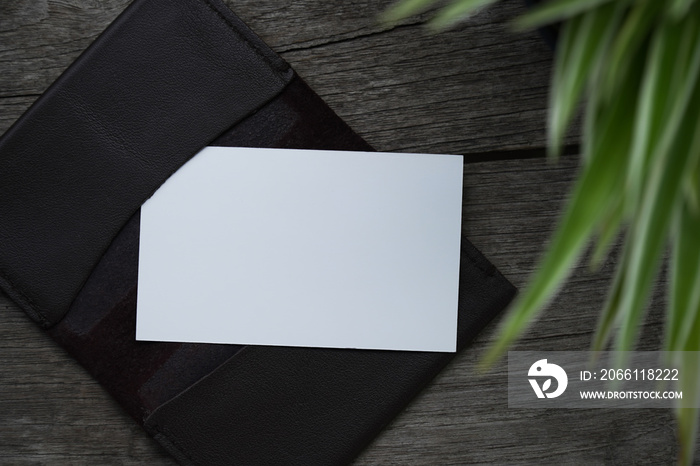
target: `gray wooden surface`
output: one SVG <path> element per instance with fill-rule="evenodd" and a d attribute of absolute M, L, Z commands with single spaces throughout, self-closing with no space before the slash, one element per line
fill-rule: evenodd
<path fill-rule="evenodd" d="M 550 234 L 576 168 L 577 156 L 566 156 L 557 166 L 531 156 L 542 154 L 546 100 L 551 54 L 536 33 L 516 34 L 508 30 L 508 22 L 523 10 L 519 0 L 507 0 L 464 23 L 455 30 L 433 37 L 422 29 L 426 14 L 389 28 L 376 22 L 377 14 L 388 5 L 388 1 L 343 0 L 245 0 L 226 2 L 322 96 L 355 129 L 379 150 L 466 154 L 464 228 L 469 237 L 515 285 L 522 288 Z M 675 424 L 668 410 L 509 410 L 504 361 L 486 376 L 476 376 L 473 365 L 495 337 L 493 323 L 360 455 L 355 464 L 470 464 L 474 463 L 669 464 L 676 460 Z M 173 464 L 172 460 L 133 423 L 93 380 L 4 296 L 0 294 L 0 464 Z M 129 0 L 1 0 L 0 5 L 0 132 L 4 132 L 126 5 Z M 581 266 L 553 304 L 514 348 L 524 350 L 587 350 L 615 260 L 613 256 L 596 274 Z M 658 349 L 663 317 L 663 283 L 658 285 L 640 344 L 641 349 Z M 575 129 L 567 143 L 578 142 Z"/>

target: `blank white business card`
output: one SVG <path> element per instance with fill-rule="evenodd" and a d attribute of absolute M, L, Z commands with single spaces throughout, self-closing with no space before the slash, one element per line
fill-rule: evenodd
<path fill-rule="evenodd" d="M 136 336 L 137 340 L 456 352 L 463 162 L 462 156 L 241 148 L 207 147 L 180 169 L 141 207 L 141 219 Z"/>

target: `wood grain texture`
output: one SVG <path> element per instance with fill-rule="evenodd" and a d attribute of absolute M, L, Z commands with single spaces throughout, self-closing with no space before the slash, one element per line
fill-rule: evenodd
<path fill-rule="evenodd" d="M 517 35 L 508 32 L 508 22 L 523 10 L 520 1 L 510 0 L 469 20 L 456 30 L 437 36 L 427 35 L 422 27 L 426 14 L 391 27 L 376 23 L 376 15 L 388 5 L 387 1 L 354 0 L 252 1 L 226 2 L 309 82 L 345 120 L 380 150 L 478 154 L 508 151 L 515 157 L 543 148 L 545 108 L 551 53 L 535 33 Z M 507 408 L 505 362 L 485 377 L 474 373 L 475 362 L 494 338 L 495 323 L 486 329 L 471 348 L 462 354 L 357 458 L 357 465 L 394 464 L 551 463 L 586 464 L 671 464 L 676 457 L 674 422 L 668 410 L 516 410 Z M 168 456 L 120 410 L 107 394 L 73 361 L 4 296 L 0 294 L 0 464 L 175 464 Z M 516 286 L 523 287 L 545 245 L 576 169 L 577 157 L 566 157 L 556 166 L 535 158 L 470 164 L 465 167 L 464 228 L 468 236 Z M 0 3 L 0 132 L 5 131 L 127 4 L 129 0 L 17 0 Z M 580 266 L 560 295 L 515 348 L 526 350 L 587 350 L 616 256 L 611 257 L 597 274 L 589 274 L 585 266 Z M 657 287 L 639 347 L 643 349 L 658 349 L 663 311 L 663 279 Z M 576 129 L 568 141 L 576 143 Z"/>

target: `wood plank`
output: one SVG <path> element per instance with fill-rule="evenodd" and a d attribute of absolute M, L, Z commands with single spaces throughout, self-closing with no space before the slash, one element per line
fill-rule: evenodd
<path fill-rule="evenodd" d="M 37 95 L 44 91 L 60 74 L 128 4 L 130 0 L 112 0 L 104 2 L 73 0 L 50 1 L 46 0 L 21 0 L 10 2 L 3 2 L 0 8 L 0 57 L 0 97 L 13 96 Z"/>
<path fill-rule="evenodd" d="M 416 151 L 465 154 L 543 146 L 546 97 L 552 53 L 535 33 L 514 34 L 508 28 L 511 20 L 524 10 L 520 0 L 510 0 L 471 19 L 455 30 L 438 35 L 428 34 L 423 26 L 428 13 L 393 27 L 379 24 L 376 17 L 389 3 L 384 1 L 357 0 L 353 2 L 306 0 L 289 4 L 280 0 L 265 2 L 246 1 L 228 2 L 246 22 L 289 62 L 338 113 L 381 151 Z M 128 0 L 108 0 L 97 2 L 85 0 L 24 0 L 0 5 L 0 132 L 21 114 L 21 109 L 6 103 L 4 97 L 37 97 L 57 77 L 127 4 Z M 576 142 L 576 131 L 568 142 Z"/>

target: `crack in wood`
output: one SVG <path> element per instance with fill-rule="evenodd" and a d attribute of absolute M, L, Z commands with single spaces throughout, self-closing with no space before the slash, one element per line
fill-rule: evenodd
<path fill-rule="evenodd" d="M 303 42 L 299 44 L 292 44 L 289 46 L 279 46 L 275 47 L 275 51 L 281 55 L 317 49 L 332 45 L 337 45 L 354 41 L 355 40 L 368 38 L 390 33 L 394 31 L 424 25 L 426 21 L 422 20 L 420 21 L 408 22 L 386 27 L 386 28 L 358 34 L 352 34 L 358 31 L 351 31 L 335 38 L 325 39 L 320 39 Z"/>

